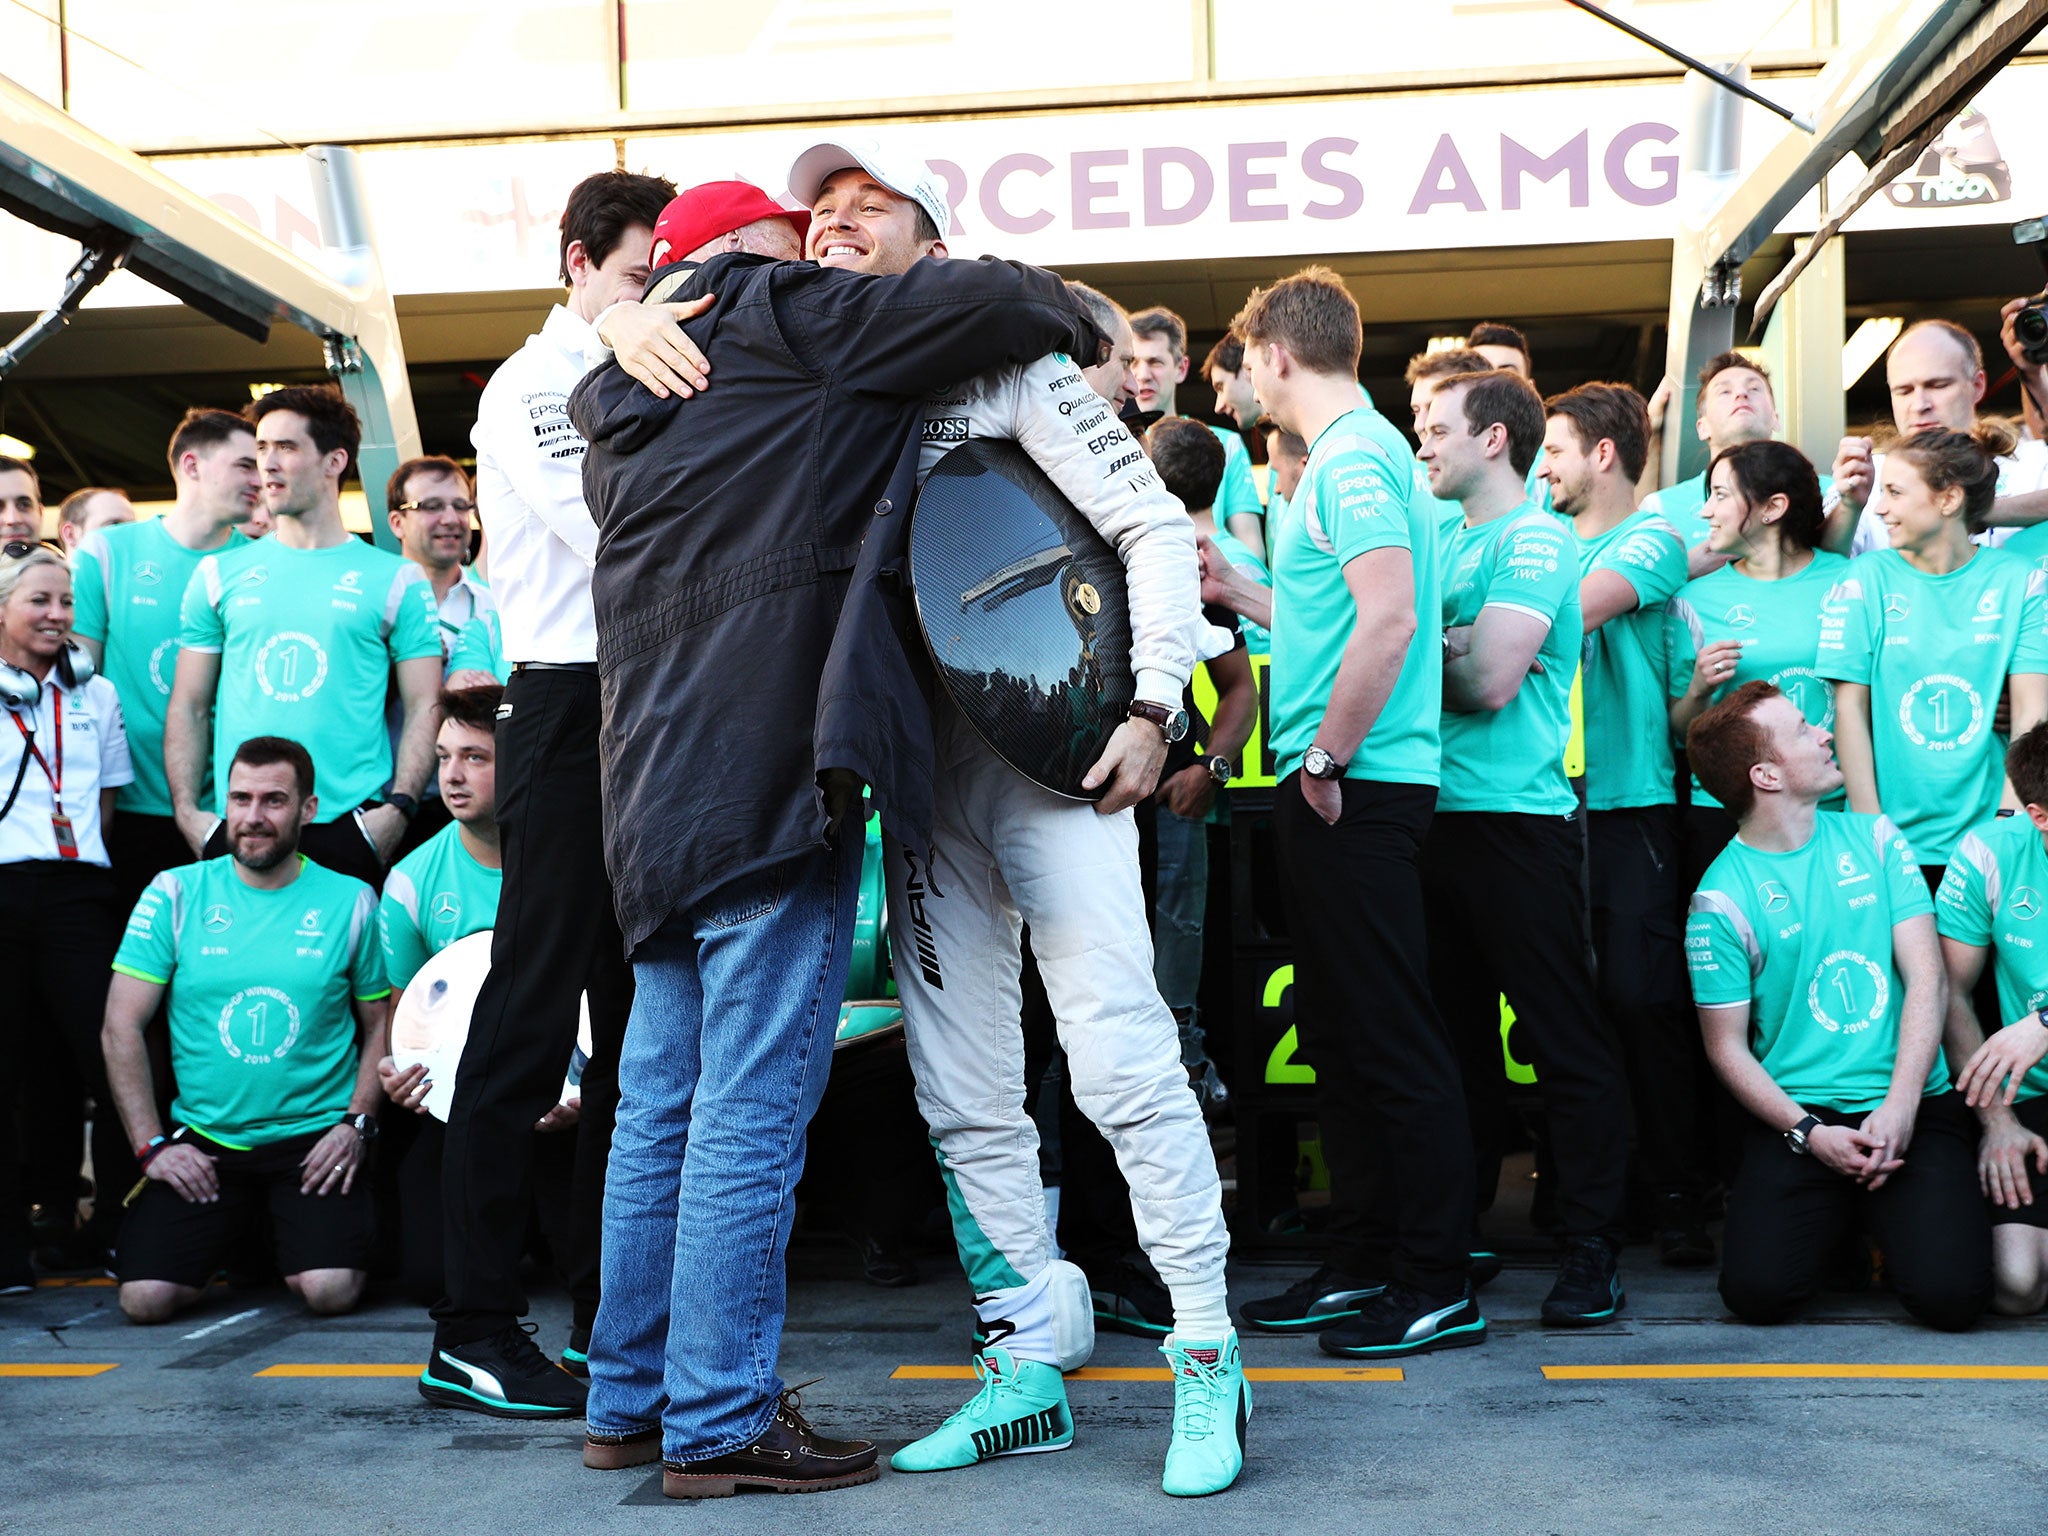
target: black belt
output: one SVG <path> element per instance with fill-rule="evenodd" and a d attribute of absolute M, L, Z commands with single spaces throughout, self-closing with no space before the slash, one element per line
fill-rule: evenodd
<path fill-rule="evenodd" d="M 512 670 L 516 673 L 530 670 L 549 671 L 561 671 L 597 675 L 599 671 L 597 662 L 558 662 L 531 661 L 514 663 Z"/>

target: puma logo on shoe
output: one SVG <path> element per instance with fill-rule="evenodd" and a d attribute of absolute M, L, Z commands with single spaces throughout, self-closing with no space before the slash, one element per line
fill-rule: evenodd
<path fill-rule="evenodd" d="M 973 1431 L 971 1439 L 978 1454 L 984 1459 L 1043 1444 L 1059 1435 L 1061 1414 L 1058 1406 L 1048 1408 L 990 1428 Z"/>

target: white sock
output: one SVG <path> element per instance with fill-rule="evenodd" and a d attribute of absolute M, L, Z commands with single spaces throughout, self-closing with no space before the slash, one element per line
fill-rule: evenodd
<path fill-rule="evenodd" d="M 1179 1342 L 1220 1342 L 1230 1335 L 1232 1328 L 1227 1305 L 1226 1277 L 1220 1266 L 1212 1276 L 1198 1281 L 1170 1283 L 1168 1287 L 1174 1309 L 1174 1333 Z"/>

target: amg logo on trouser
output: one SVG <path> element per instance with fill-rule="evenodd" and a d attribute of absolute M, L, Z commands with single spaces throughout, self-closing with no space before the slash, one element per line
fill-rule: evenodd
<path fill-rule="evenodd" d="M 1049 1407 L 1043 1410 L 992 1428 L 974 1431 L 971 1438 L 978 1454 L 985 1458 L 1040 1444 L 1058 1435 L 1060 1411 L 1057 1407 Z"/>
<path fill-rule="evenodd" d="M 925 909 L 928 888 L 926 880 L 920 875 L 917 857 L 906 848 L 904 854 L 908 872 L 906 892 L 910 909 L 911 925 L 921 974 L 926 982 L 936 990 L 945 990 L 938 959 L 933 931 Z"/>

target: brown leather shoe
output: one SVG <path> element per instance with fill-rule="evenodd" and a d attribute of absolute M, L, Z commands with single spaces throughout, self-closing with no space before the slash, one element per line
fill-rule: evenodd
<path fill-rule="evenodd" d="M 588 1433 L 582 1457 L 586 1468 L 598 1470 L 618 1470 L 654 1462 L 661 1457 L 661 1429 L 657 1427 L 619 1435 Z"/>
<path fill-rule="evenodd" d="M 750 1488 L 787 1494 L 826 1491 L 870 1483 L 878 1478 L 877 1447 L 869 1441 L 832 1439 L 821 1435 L 800 1415 L 797 1390 L 785 1390 L 771 1424 L 751 1446 L 718 1457 L 686 1462 L 663 1460 L 663 1491 L 666 1497 L 682 1499 L 725 1497 Z"/>

